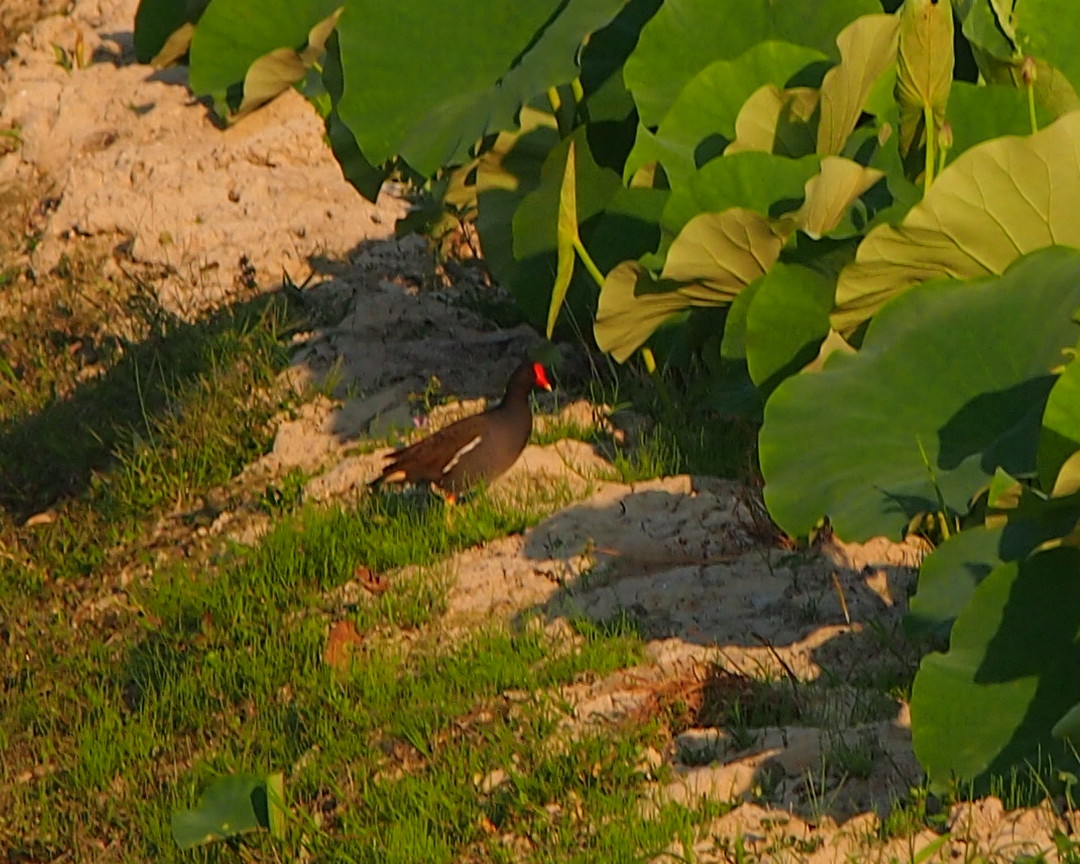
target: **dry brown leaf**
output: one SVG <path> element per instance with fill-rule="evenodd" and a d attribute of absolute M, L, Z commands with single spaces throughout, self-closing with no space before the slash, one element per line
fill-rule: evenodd
<path fill-rule="evenodd" d="M 358 565 L 354 573 L 354 577 L 365 590 L 375 595 L 380 595 L 386 592 L 390 586 L 384 575 L 374 572 L 365 565 Z"/>
<path fill-rule="evenodd" d="M 51 524 L 56 521 L 56 513 L 52 510 L 46 510 L 33 515 L 24 522 L 25 527 L 34 527 L 42 525 Z"/>
<path fill-rule="evenodd" d="M 334 622 L 330 629 L 324 654 L 324 662 L 338 672 L 348 671 L 351 664 L 356 647 L 363 643 L 363 638 L 357 631 L 352 621 L 348 620 Z"/>

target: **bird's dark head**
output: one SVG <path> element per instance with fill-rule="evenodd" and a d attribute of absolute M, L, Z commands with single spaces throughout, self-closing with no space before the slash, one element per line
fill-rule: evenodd
<path fill-rule="evenodd" d="M 544 367 L 540 362 L 525 361 L 515 369 L 509 380 L 506 391 L 507 398 L 514 393 L 516 399 L 526 398 L 529 392 L 534 388 L 538 388 L 548 391 L 552 389 Z"/>

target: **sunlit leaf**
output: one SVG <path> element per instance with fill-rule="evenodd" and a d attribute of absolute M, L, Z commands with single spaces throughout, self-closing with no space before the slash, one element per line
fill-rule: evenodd
<path fill-rule="evenodd" d="M 755 91 L 741 107 L 735 123 L 735 138 L 725 151 L 725 156 L 753 150 L 795 158 L 813 153 L 814 143 L 810 122 L 818 105 L 819 91 L 812 88 L 795 88 L 781 89 L 769 83 Z"/>
<path fill-rule="evenodd" d="M 841 273 L 832 324 L 839 331 L 849 330 L 873 315 L 887 299 L 921 282 L 943 276 L 965 278 L 1004 271 L 1013 260 L 1030 251 L 1055 244 L 1080 247 L 1080 220 L 1076 219 L 1075 201 L 1080 200 L 1080 112 L 1071 113 L 1033 136 L 995 139 L 968 150 L 942 172 L 922 201 L 910 210 L 899 227 L 883 225 L 872 230 L 860 245 L 855 261 Z"/>
<path fill-rule="evenodd" d="M 822 155 L 839 154 L 852 131 L 877 80 L 896 59 L 899 19 L 893 15 L 867 15 L 857 19 L 842 30 L 837 39 L 842 62 L 826 73 L 820 89 L 821 116 L 818 127 L 817 152 Z"/>
<path fill-rule="evenodd" d="M 937 128 L 944 119 L 953 72 L 953 24 L 951 4 L 937 0 L 905 0 L 899 13 L 900 19 L 896 94 L 900 109 L 900 147 L 903 154 L 919 143 L 917 137 L 921 129 L 925 134 L 924 121 L 928 114 Z"/>
<path fill-rule="evenodd" d="M 576 189 L 576 174 L 574 141 L 570 140 L 560 192 L 557 226 L 557 255 L 558 265 L 549 308 L 546 331 L 547 338 L 551 340 L 559 311 L 565 299 L 573 273 L 575 257 L 574 243 L 578 236 Z"/>
<path fill-rule="evenodd" d="M 649 338 L 656 329 L 674 314 L 691 306 L 719 305 L 730 300 L 730 295 L 717 292 L 699 285 L 658 284 L 641 264 L 635 261 L 625 261 L 609 271 L 600 294 L 594 331 L 598 347 L 611 354 L 618 362 L 623 362 Z"/>
<path fill-rule="evenodd" d="M 732 208 L 719 213 L 704 213 L 691 219 L 671 244 L 661 278 L 685 282 L 698 282 L 724 295 L 729 299 L 771 267 L 778 257 L 785 238 L 769 220 L 755 212 L 739 208 Z"/>
<path fill-rule="evenodd" d="M 838 156 L 827 156 L 821 162 L 821 172 L 808 180 L 805 189 L 805 201 L 796 216 L 800 229 L 813 239 L 818 239 L 836 229 L 842 222 L 851 204 L 884 176 L 884 172 Z M 849 227 L 845 237 L 857 233 L 855 229 Z"/>

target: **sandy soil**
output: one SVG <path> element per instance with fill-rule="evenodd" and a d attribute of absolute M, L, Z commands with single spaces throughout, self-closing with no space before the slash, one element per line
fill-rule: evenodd
<path fill-rule="evenodd" d="M 737 740 L 717 727 L 686 728 L 656 760 L 673 764 L 677 781 L 654 787 L 642 810 L 665 798 L 747 800 L 711 827 L 710 838 L 690 850 L 673 843 L 670 854 L 701 862 L 734 860 L 733 838 L 741 833 L 747 851 L 766 861 L 1008 860 L 1041 852 L 1054 861 L 1052 831 L 1065 827 L 1048 808 L 1006 812 L 994 798 L 954 807 L 947 833 L 879 841 L 877 820 L 921 778 L 911 750 L 906 708 L 870 686 L 903 651 L 898 625 L 922 549 L 880 542 L 851 547 L 832 542 L 796 552 L 777 542 L 754 491 L 730 482 L 682 476 L 630 486 L 611 482 L 609 466 L 588 445 L 566 442 L 529 450 L 502 488 L 557 481 L 570 484 L 580 500 L 531 531 L 462 553 L 445 565 L 452 586 L 446 629 L 497 616 L 511 621 L 537 609 L 554 628 L 570 614 L 604 618 L 623 610 L 650 636 L 647 664 L 567 691 L 581 724 L 647 713 L 677 697 L 704 706 L 711 688 L 787 702 L 790 722 L 754 731 L 749 740 Z M 0 20 L 0 130 L 18 130 L 19 146 L 0 147 L 0 196 L 16 196 L 42 229 L 41 243 L 18 264 L 32 274 L 46 274 L 67 256 L 95 254 L 106 272 L 140 272 L 171 310 L 188 316 L 289 276 L 298 284 L 314 273 L 310 297 L 341 313 L 336 324 L 300 337 L 288 379 L 298 387 L 333 373 L 339 399 L 319 398 L 280 426 L 272 453 L 246 471 L 265 478 L 299 466 L 314 474 L 306 493 L 319 500 L 353 496 L 374 473 L 380 454 L 349 455 L 357 434 L 412 422 L 406 398 L 437 373 L 445 390 L 470 400 L 496 395 L 509 370 L 537 336 L 526 329 L 498 331 L 433 288 L 431 256 L 419 239 L 393 240 L 393 224 L 407 207 L 390 188 L 372 205 L 346 184 L 322 139 L 322 124 L 308 104 L 292 91 L 225 132 L 186 90 L 184 69 L 158 72 L 134 63 L 131 30 L 136 0 L 4 0 Z M 230 512 L 207 530 L 251 541 L 266 527 L 256 513 Z M 55 62 L 54 43 L 73 55 L 80 40 L 87 65 L 67 71 Z M 858 754 L 866 756 L 860 770 L 844 766 Z M 772 806 L 758 806 L 764 786 Z"/>

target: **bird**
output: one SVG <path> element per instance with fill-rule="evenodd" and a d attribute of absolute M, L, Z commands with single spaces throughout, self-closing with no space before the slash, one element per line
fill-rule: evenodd
<path fill-rule="evenodd" d="M 369 485 L 374 488 L 393 483 L 430 483 L 450 504 L 460 495 L 476 485 L 490 483 L 507 471 L 517 461 L 532 431 L 532 412 L 528 394 L 535 388 L 552 390 L 543 365 L 537 362 L 524 361 L 511 374 L 500 404 L 483 412 L 464 418 L 417 442 L 387 455 L 388 463 Z"/>

